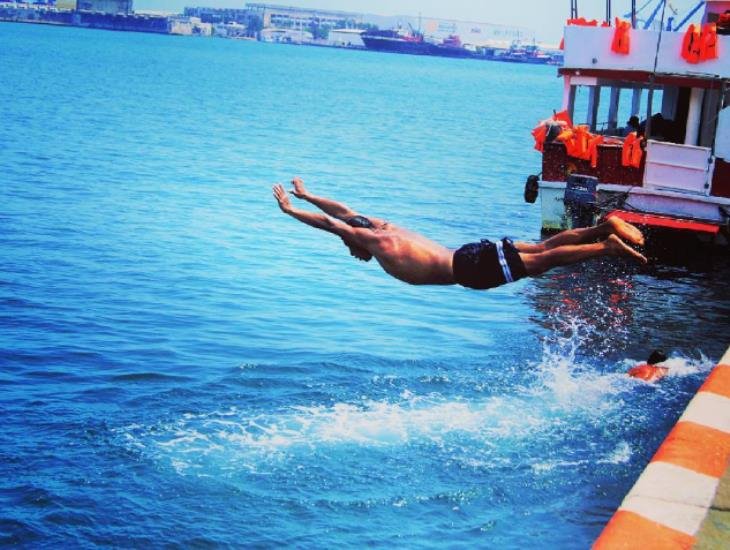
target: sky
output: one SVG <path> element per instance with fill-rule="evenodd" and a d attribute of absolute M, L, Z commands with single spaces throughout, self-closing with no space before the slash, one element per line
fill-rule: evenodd
<path fill-rule="evenodd" d="M 266 3 L 303 7 L 339 10 L 387 15 L 421 15 L 425 18 L 455 19 L 525 27 L 536 30 L 536 39 L 542 42 L 558 42 L 561 36 L 563 26 L 570 13 L 570 0 L 419 0 L 270 0 Z M 246 0 L 134 0 L 135 11 L 150 10 L 181 12 L 185 6 L 228 7 L 243 8 Z M 605 19 L 606 0 L 578 0 L 579 15 L 591 19 Z M 681 18 L 697 4 L 697 0 L 672 0 L 668 3 L 677 10 Z M 630 11 L 631 0 L 613 0 L 612 14 L 622 16 Z M 650 2 L 644 13 L 648 16 L 658 0 L 635 0 L 638 8 Z"/>

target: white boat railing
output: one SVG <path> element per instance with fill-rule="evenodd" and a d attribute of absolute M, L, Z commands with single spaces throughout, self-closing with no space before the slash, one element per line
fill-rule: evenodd
<path fill-rule="evenodd" d="M 565 34 L 564 67 L 572 69 L 590 69 L 652 72 L 659 38 L 659 31 L 633 29 L 630 34 L 630 53 L 625 55 L 613 52 L 611 48 L 614 32 L 614 27 L 599 27 L 567 26 L 564 30 Z M 691 64 L 681 57 L 681 51 L 684 33 L 666 31 L 662 33 L 656 72 L 662 73 L 704 77 L 730 77 L 730 36 L 717 35 L 717 46 L 718 58 L 695 64 Z"/>
<path fill-rule="evenodd" d="M 707 196 L 710 192 L 712 152 L 710 148 L 671 143 L 652 140 L 647 140 L 646 159 L 644 178 L 644 187 L 650 189 L 688 193 Z"/>

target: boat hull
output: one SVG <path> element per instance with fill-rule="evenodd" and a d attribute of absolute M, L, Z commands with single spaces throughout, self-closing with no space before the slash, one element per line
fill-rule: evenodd
<path fill-rule="evenodd" d="M 410 41 L 396 38 L 376 37 L 362 35 L 362 40 L 366 48 L 372 50 L 392 53 L 396 53 L 416 55 L 429 55 L 429 44 L 421 41 Z"/>
<path fill-rule="evenodd" d="M 361 38 L 367 49 L 384 52 L 417 55 L 423 55 L 456 58 L 468 58 L 475 57 L 474 53 L 464 48 L 452 46 L 445 46 L 423 41 L 415 41 L 396 38 L 363 35 Z"/>
<path fill-rule="evenodd" d="M 597 204 L 611 204 L 629 209 L 630 211 L 663 216 L 679 219 L 701 221 L 723 226 L 728 222 L 726 212 L 730 212 L 730 199 L 723 197 L 693 195 L 686 193 L 609 184 L 599 184 L 596 189 Z M 541 181 L 539 185 L 542 230 L 546 232 L 556 232 L 573 228 L 572 219 L 564 203 L 565 190 L 567 185 L 565 182 Z M 718 245 L 727 246 L 728 242 L 725 234 L 721 231 L 711 240 Z"/>

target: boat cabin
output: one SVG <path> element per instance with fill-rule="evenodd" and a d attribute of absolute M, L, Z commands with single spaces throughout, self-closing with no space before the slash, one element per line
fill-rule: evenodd
<path fill-rule="evenodd" d="M 707 1 L 702 23 L 715 23 L 715 33 L 707 37 L 711 27 L 697 25 L 689 39 L 713 40 L 715 57 L 708 55 L 699 61 L 683 53 L 688 44 L 687 31 L 679 31 L 662 21 L 659 28 L 623 28 L 629 45 L 621 51 L 616 46 L 618 29 L 615 23 L 609 26 L 575 24 L 566 26 L 564 32 L 564 64 L 559 73 L 563 80 L 563 108 L 575 127 L 582 125 L 590 134 L 601 138 L 591 159 L 569 154 L 569 147 L 559 140 L 549 138 L 544 144 L 540 187 L 544 229 L 560 230 L 572 225 L 564 204 L 566 184 L 573 174 L 593 179 L 596 189 L 596 204 L 657 215 L 706 221 L 727 227 L 730 210 L 730 33 L 730 1 Z M 634 132 L 641 144 L 640 162 L 628 164 L 625 155 L 626 142 Z"/>

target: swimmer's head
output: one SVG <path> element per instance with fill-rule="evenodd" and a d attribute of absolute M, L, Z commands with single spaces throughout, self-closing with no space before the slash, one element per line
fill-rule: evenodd
<path fill-rule="evenodd" d="M 344 243 L 348 246 L 351 255 L 363 261 L 370 261 L 373 255 L 363 248 L 354 244 L 348 240 L 343 238 Z M 363 216 L 357 215 L 346 219 L 345 222 L 352 227 L 359 228 L 374 229 L 374 224 L 369 219 Z"/>
<path fill-rule="evenodd" d="M 374 224 L 367 218 L 363 216 L 357 215 L 349 218 L 344 221 L 352 227 L 359 228 L 365 228 L 370 229 L 374 228 Z"/>
<path fill-rule="evenodd" d="M 661 350 L 654 350 L 650 355 L 647 361 L 648 365 L 654 365 L 666 361 L 667 357 L 665 353 Z"/>
<path fill-rule="evenodd" d="M 372 259 L 373 255 L 365 249 L 361 247 L 354 244 L 345 238 L 341 238 L 350 251 L 351 256 L 352 256 L 366 262 Z"/>

